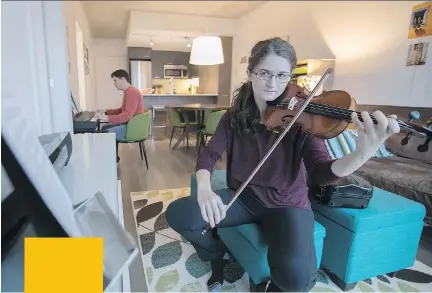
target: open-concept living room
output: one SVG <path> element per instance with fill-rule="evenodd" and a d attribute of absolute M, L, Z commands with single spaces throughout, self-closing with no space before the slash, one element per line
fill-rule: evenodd
<path fill-rule="evenodd" d="M 432 1 L 2 1 L 1 116 L 2 155 L 1 189 L 2 252 L 1 292 L 432 292 Z"/>

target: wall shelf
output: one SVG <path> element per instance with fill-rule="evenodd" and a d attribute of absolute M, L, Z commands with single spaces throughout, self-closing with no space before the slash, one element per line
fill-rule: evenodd
<path fill-rule="evenodd" d="M 292 84 L 297 84 L 299 76 L 304 76 L 317 75 L 322 76 L 328 68 L 335 69 L 335 59 L 305 59 L 298 61 L 296 67 L 293 69 L 292 78 L 290 82 Z M 331 90 L 333 82 L 333 74 L 329 76 L 329 77 L 324 84 L 323 89 L 326 90 Z"/>

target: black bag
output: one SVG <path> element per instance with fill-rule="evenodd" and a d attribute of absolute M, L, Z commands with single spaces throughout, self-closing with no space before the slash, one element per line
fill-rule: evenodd
<path fill-rule="evenodd" d="M 367 207 L 372 196 L 373 190 L 373 185 L 366 179 L 356 174 L 351 174 L 330 185 L 326 186 L 313 185 L 309 187 L 309 192 L 311 199 L 315 199 L 319 203 L 333 207 L 363 209 Z"/>

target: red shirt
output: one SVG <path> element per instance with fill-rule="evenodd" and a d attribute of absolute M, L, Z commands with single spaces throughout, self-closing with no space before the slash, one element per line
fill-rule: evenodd
<path fill-rule="evenodd" d="M 108 121 L 111 123 L 127 123 L 134 115 L 140 114 L 144 112 L 144 107 L 143 98 L 141 92 L 137 88 L 130 86 L 124 91 L 124 95 L 122 104 L 121 108 L 107 110 L 106 113 L 108 116 Z"/>

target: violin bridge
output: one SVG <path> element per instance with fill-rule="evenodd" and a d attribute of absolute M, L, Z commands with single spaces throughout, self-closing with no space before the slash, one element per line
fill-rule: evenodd
<path fill-rule="evenodd" d="M 294 110 L 294 108 L 298 101 L 296 98 L 297 97 L 293 97 L 290 101 L 288 105 L 288 109 L 290 110 Z"/>

